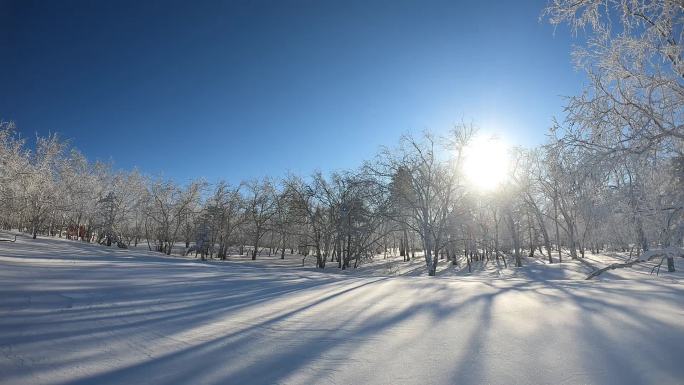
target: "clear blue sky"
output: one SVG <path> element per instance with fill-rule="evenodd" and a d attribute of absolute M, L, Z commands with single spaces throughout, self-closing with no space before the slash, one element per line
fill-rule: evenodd
<path fill-rule="evenodd" d="M 113 160 L 118 168 L 138 167 L 145 172 L 183 180 L 201 176 L 213 181 L 221 177 L 234 182 L 263 175 L 280 176 L 289 171 L 306 174 L 316 169 L 327 170 L 355 167 L 376 153 L 380 145 L 394 145 L 403 132 L 430 129 L 441 133 L 460 120 L 472 121 L 488 132 L 496 132 L 515 144 L 532 145 L 542 142 L 553 115 L 561 115 L 564 95 L 577 93 L 584 78 L 572 68 L 570 53 L 572 40 L 567 30 L 558 30 L 537 21 L 546 0 L 532 1 L 304 1 L 56 1 L 0 0 L 0 119 L 14 121 L 24 136 L 57 131 L 92 159 Z"/>

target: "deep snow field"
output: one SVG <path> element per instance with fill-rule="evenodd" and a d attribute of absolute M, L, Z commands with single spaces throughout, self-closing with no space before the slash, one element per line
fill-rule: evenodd
<path fill-rule="evenodd" d="M 320 273 L 297 256 L 261 257 L 255 262 L 239 256 L 224 262 L 165 256 L 140 249 L 125 250 L 56 239 L 32 240 L 21 236 L 16 243 L 0 243 L 0 384 L 494 384 L 684 384 L 684 312 L 683 259 L 677 259 L 677 273 L 649 274 L 652 264 L 610 271 L 591 281 L 582 280 L 592 269 L 620 260 L 621 256 L 587 255 L 585 263 L 572 261 L 551 265 L 529 259 L 523 268 L 499 268 L 493 263 L 476 267 L 473 273 L 444 264 L 437 278 L 423 277 L 422 260 L 381 259 L 355 270 L 340 272 L 334 265 Z"/>

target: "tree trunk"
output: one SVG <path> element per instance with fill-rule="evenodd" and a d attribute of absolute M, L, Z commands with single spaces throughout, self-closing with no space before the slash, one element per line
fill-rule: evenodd
<path fill-rule="evenodd" d="M 559 263 L 562 263 L 562 253 L 560 245 L 560 236 L 558 219 L 557 199 L 555 195 L 554 198 L 554 219 L 555 227 L 556 243 L 559 259 Z"/>
<path fill-rule="evenodd" d="M 674 257 L 670 255 L 670 256 L 667 257 L 668 272 L 675 272 L 675 270 Z"/>
<path fill-rule="evenodd" d="M 435 274 L 433 267 L 432 258 L 432 243 L 431 236 L 429 232 L 427 227 L 425 227 L 423 236 L 424 250 L 424 258 L 428 271 L 428 276 L 434 276 Z"/>

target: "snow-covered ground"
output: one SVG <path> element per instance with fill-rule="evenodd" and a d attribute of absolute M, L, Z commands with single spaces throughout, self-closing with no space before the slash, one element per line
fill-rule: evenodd
<path fill-rule="evenodd" d="M 421 260 L 409 263 L 381 259 L 349 273 L 316 272 L 299 257 L 262 257 L 255 262 L 237 256 L 226 262 L 203 262 L 136 250 L 122 250 L 70 241 L 20 238 L 16 243 L 0 243 L 0 384 L 485 384 L 684 384 L 684 290 L 679 272 L 650 275 L 648 266 L 610 271 L 593 281 L 581 280 L 592 267 L 580 262 L 549 265 L 530 259 L 522 269 L 499 269 L 490 263 L 471 273 L 445 265 L 437 278 L 419 276 Z M 587 256 L 587 263 L 602 267 L 614 256 Z"/>

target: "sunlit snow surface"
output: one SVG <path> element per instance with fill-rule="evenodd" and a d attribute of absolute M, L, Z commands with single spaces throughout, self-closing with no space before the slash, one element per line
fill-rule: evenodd
<path fill-rule="evenodd" d="M 387 277 L 379 272 L 402 270 L 366 267 L 346 274 L 319 273 L 301 265 L 301 258 L 288 255 L 289 265 L 272 258 L 273 263 L 207 262 L 165 257 L 142 251 L 121 251 L 77 242 L 20 239 L 15 243 L 0 243 L 0 383 L 5 384 L 539 384 L 684 384 L 684 287 L 675 276 L 654 277 L 634 269 L 626 280 L 617 273 L 595 281 L 544 278 L 569 276 L 556 267 L 527 261 L 525 268 L 504 270 L 504 278 L 492 278 L 490 274 L 443 273 L 437 278 L 414 276 Z"/>

